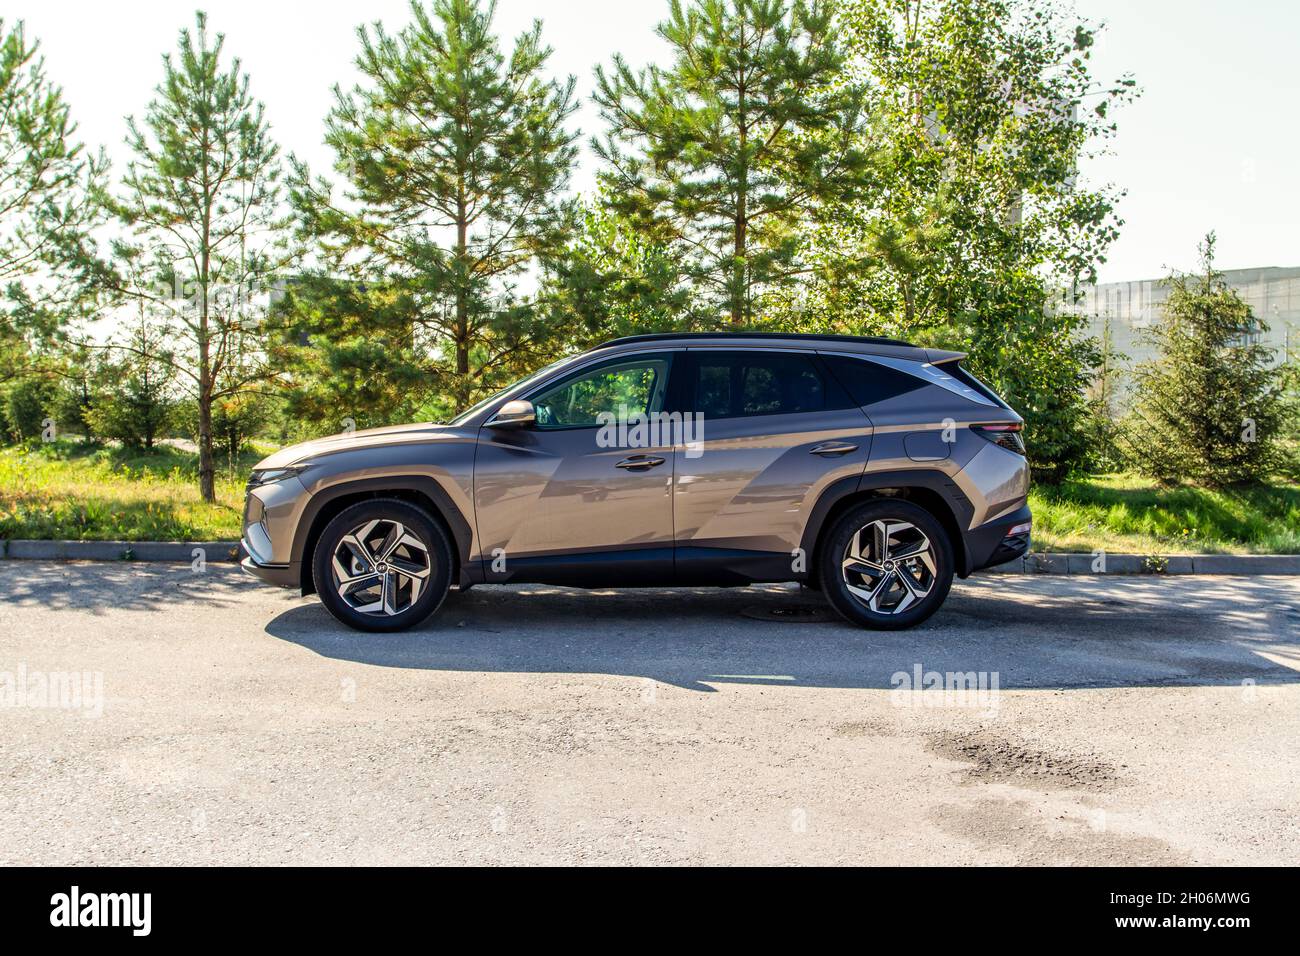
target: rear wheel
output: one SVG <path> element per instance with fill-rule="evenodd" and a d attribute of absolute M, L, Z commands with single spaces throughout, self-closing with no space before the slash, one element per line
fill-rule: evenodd
<path fill-rule="evenodd" d="M 881 499 L 853 507 L 836 520 L 823 542 L 819 561 L 821 586 L 831 604 L 850 622 L 874 629 L 904 629 L 924 621 L 942 605 L 950 589 L 954 570 L 953 547 L 941 523 L 928 511 L 906 500 Z"/>
<path fill-rule="evenodd" d="M 313 558 L 314 583 L 324 605 L 339 621 L 358 630 L 382 632 L 402 630 L 420 623 L 439 607 L 449 590 L 452 562 L 451 544 L 440 523 L 423 509 L 397 499 L 375 499 L 350 506 L 330 521 L 320 536 Z"/>

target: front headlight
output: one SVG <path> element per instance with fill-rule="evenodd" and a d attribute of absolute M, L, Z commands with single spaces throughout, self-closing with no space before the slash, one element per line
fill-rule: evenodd
<path fill-rule="evenodd" d="M 274 483 L 299 474 L 304 470 L 305 466 L 292 466 L 282 468 L 255 470 L 251 473 L 246 490 L 250 490 L 263 485 Z"/>

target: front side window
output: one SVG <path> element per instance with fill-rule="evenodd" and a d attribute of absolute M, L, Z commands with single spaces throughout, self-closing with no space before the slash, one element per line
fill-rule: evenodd
<path fill-rule="evenodd" d="M 667 356 L 649 357 L 644 356 L 605 365 L 580 374 L 533 397 L 537 428 L 595 427 L 603 423 L 599 416 L 603 413 L 619 418 L 662 411 L 670 364 Z"/>

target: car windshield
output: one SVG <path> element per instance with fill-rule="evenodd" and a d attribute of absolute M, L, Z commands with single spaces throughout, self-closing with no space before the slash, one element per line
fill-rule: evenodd
<path fill-rule="evenodd" d="M 464 424 L 477 413 L 506 394 L 521 387 L 532 383 L 564 364 L 572 360 L 575 356 L 570 356 L 556 361 L 547 365 L 530 375 L 483 399 L 451 420 L 450 426 L 459 426 Z"/>

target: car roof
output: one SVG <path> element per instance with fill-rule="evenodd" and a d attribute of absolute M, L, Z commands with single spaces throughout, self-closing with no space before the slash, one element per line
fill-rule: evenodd
<path fill-rule="evenodd" d="M 809 333 L 755 332 L 681 332 L 634 335 L 614 339 L 589 349 L 588 354 L 608 349 L 621 349 L 646 344 L 678 342 L 693 347 L 734 347 L 746 345 L 774 348 L 786 347 L 879 355 L 920 362 L 937 363 L 958 360 L 965 357 L 964 353 L 923 348 L 901 340 L 881 337 Z"/>

